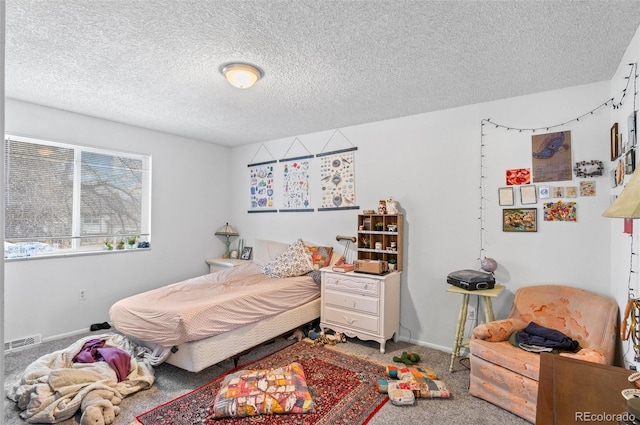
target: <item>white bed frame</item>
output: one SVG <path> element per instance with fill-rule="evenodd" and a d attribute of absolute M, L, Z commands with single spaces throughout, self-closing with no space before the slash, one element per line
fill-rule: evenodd
<path fill-rule="evenodd" d="M 178 350 L 167 358 L 166 362 L 173 365 L 191 372 L 198 372 L 206 368 L 229 358 L 236 357 L 247 350 L 311 322 L 319 317 L 321 308 L 320 297 L 313 301 L 270 318 L 211 337 L 202 340 L 185 343 L 177 346 Z"/>

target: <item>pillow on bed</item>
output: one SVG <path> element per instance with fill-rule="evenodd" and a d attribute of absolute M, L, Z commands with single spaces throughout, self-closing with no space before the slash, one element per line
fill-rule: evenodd
<path fill-rule="evenodd" d="M 300 238 L 295 243 L 291 244 L 287 249 L 274 260 L 267 263 L 262 266 L 262 270 L 264 274 L 270 277 L 281 278 L 300 276 L 306 274 L 312 270 L 311 254 Z"/>
<path fill-rule="evenodd" d="M 307 246 L 311 254 L 313 269 L 318 269 L 329 266 L 332 258 L 333 247 L 321 246 Z"/>
<path fill-rule="evenodd" d="M 295 362 L 281 368 L 275 369 L 253 370 L 243 370 L 227 375 L 224 379 L 221 387 L 215 398 L 211 413 L 216 418 L 253 416 L 263 414 L 273 414 L 292 413 L 297 414 L 314 412 L 314 402 L 308 389 L 303 369 L 299 363 Z"/>

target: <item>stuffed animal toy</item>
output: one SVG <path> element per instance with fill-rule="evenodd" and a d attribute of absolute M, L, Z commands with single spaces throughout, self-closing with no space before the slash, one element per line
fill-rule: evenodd
<path fill-rule="evenodd" d="M 296 329 L 291 336 L 288 337 L 287 340 L 291 340 L 295 339 L 299 342 L 304 338 L 304 334 L 302 330 L 300 329 Z"/>
<path fill-rule="evenodd" d="M 116 395 L 113 390 L 100 389 L 96 389 L 87 393 L 84 397 L 81 404 L 82 416 L 80 421 L 81 425 L 109 425 L 113 423 L 116 417 L 120 412 L 120 407 L 118 406 L 121 402 L 121 398 Z"/>
<path fill-rule="evenodd" d="M 398 203 L 392 198 L 390 198 L 386 200 L 386 206 L 387 214 L 394 215 L 398 214 L 400 213 Z"/>
<path fill-rule="evenodd" d="M 395 356 L 393 357 L 393 361 L 403 363 L 408 366 L 412 366 L 420 361 L 420 357 L 417 353 L 409 352 L 403 352 L 401 356 Z"/>
<path fill-rule="evenodd" d="M 335 345 L 338 343 L 346 343 L 346 336 L 339 332 L 334 335 L 321 335 L 314 340 L 314 345 Z"/>

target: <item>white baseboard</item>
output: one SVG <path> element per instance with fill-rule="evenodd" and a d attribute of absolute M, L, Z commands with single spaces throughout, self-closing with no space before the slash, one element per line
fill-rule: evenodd
<path fill-rule="evenodd" d="M 452 353 L 453 349 L 450 347 L 446 347 L 411 338 L 400 336 L 399 335 L 398 340 L 401 341 L 408 342 L 412 344 L 423 346 L 441 351 L 445 352 Z"/>
<path fill-rule="evenodd" d="M 42 339 L 42 342 L 46 342 L 53 341 L 65 338 L 83 334 L 90 332 L 89 328 L 86 328 L 78 330 L 72 331 L 66 333 L 50 336 Z M 110 330 L 106 330 L 104 331 L 108 331 Z"/>

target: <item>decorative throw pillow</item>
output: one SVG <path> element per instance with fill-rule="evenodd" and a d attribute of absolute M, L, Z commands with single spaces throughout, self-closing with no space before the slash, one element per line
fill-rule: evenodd
<path fill-rule="evenodd" d="M 321 284 L 321 274 L 319 269 L 325 267 L 329 266 L 331 263 L 333 251 L 333 247 L 315 246 L 307 246 L 311 254 L 313 269 L 309 274 L 317 284 Z"/>
<path fill-rule="evenodd" d="M 393 366 L 387 366 L 386 371 L 389 376 L 393 378 L 399 379 L 399 381 L 389 381 L 389 385 L 392 382 L 402 382 L 405 389 L 409 388 L 413 391 L 416 398 L 450 398 L 450 391 L 444 382 L 437 379 L 435 372 L 431 369 L 426 367 L 414 366 L 399 367 Z"/>
<path fill-rule="evenodd" d="M 332 258 L 333 247 L 318 246 L 308 246 L 308 248 L 311 253 L 312 263 L 315 270 L 325 267 L 329 266 Z"/>
<path fill-rule="evenodd" d="M 303 369 L 299 363 L 295 362 L 281 368 L 275 369 L 253 370 L 242 370 L 226 376 L 210 410 L 214 418 L 253 416 L 263 414 L 276 414 L 291 413 L 298 414 L 314 412 L 314 402 L 309 392 Z"/>
<path fill-rule="evenodd" d="M 310 252 L 304 244 L 302 239 L 298 239 L 295 243 L 291 244 L 285 251 L 273 260 L 263 265 L 262 270 L 265 275 L 276 278 L 282 278 L 300 276 L 308 273 L 313 269 Z"/>
<path fill-rule="evenodd" d="M 388 383 L 387 391 L 389 398 L 392 404 L 401 406 L 404 405 L 411 405 L 415 404 L 415 395 L 409 381 L 392 381 Z"/>

